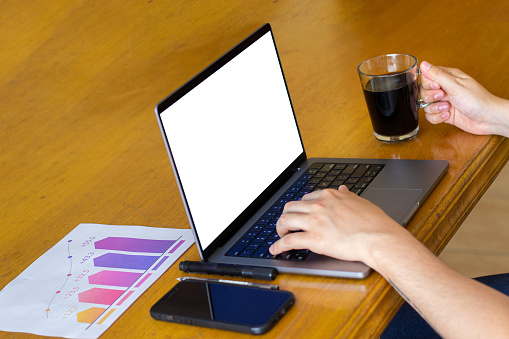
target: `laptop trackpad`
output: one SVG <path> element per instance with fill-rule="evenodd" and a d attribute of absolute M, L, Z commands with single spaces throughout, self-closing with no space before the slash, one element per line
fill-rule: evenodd
<path fill-rule="evenodd" d="M 361 196 L 364 198 L 379 206 L 383 211 L 400 224 L 404 224 L 409 220 L 402 220 L 405 219 L 409 219 L 413 213 L 417 210 L 419 199 L 423 193 L 423 189 L 409 189 L 387 188 L 370 188 Z"/>

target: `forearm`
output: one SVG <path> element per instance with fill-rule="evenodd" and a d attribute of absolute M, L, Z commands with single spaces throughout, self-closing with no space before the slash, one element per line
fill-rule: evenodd
<path fill-rule="evenodd" d="M 427 249 L 409 233 L 403 229 L 385 239 L 380 239 L 381 243 L 374 250 L 369 265 L 385 277 L 393 286 L 440 335 L 447 338 L 490 337 L 488 338 L 509 337 L 509 298 L 504 295 L 477 282 L 461 275 L 448 267 Z"/>
<path fill-rule="evenodd" d="M 493 127 L 493 134 L 500 135 L 507 137 L 509 137 L 509 100 L 503 99 L 497 97 L 494 105 L 493 106 L 493 116 L 496 117 L 496 122 Z"/>

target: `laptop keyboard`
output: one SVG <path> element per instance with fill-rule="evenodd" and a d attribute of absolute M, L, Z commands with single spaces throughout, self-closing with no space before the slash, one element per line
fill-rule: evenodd
<path fill-rule="evenodd" d="M 317 190 L 326 189 L 337 189 L 342 185 L 346 185 L 349 190 L 359 195 L 363 192 L 382 169 L 384 165 L 376 164 L 352 164 L 314 163 L 309 167 L 308 171 L 291 186 L 280 198 L 244 235 L 226 254 L 228 256 L 248 257 L 287 260 L 302 261 L 308 256 L 310 250 L 294 250 L 282 253 L 276 256 L 270 255 L 269 248 L 273 243 L 279 239 L 276 229 L 276 224 L 283 210 L 284 205 L 289 201 L 301 200 L 304 195 Z"/>

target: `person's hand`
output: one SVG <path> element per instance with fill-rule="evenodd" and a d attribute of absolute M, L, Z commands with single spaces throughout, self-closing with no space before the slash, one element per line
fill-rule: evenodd
<path fill-rule="evenodd" d="M 497 134 L 507 136 L 509 128 L 508 123 L 509 113 L 507 101 L 494 96 L 470 76 L 457 69 L 435 66 L 423 60 L 420 67 L 422 72 L 420 95 L 424 102 L 435 102 L 424 108 L 427 120 L 434 124 L 445 122 L 454 125 L 467 132 L 480 135 Z"/>
<path fill-rule="evenodd" d="M 329 256 L 339 259 L 353 261 L 362 261 L 370 265 L 371 246 L 375 246 L 373 240 L 380 241 L 387 240 L 385 236 L 395 232 L 399 232 L 404 229 L 389 217 L 379 208 L 370 202 L 349 191 L 344 185 L 337 190 L 327 190 L 317 191 L 304 196 L 301 201 L 291 201 L 286 204 L 283 213 L 277 223 L 277 230 L 281 239 L 271 246 L 270 251 L 273 255 L 293 249 L 308 249 L 315 253 Z"/>

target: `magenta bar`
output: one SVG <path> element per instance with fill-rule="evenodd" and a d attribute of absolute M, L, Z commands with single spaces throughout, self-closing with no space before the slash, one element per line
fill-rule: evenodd
<path fill-rule="evenodd" d="M 95 248 L 98 249 L 113 250 L 134 252 L 157 253 L 163 253 L 169 249 L 175 242 L 174 240 L 141 239 L 136 238 L 118 237 L 109 237 L 95 242 Z"/>
<path fill-rule="evenodd" d="M 117 290 L 98 288 L 94 288 L 78 294 L 79 302 L 87 303 L 91 303 L 105 305 L 110 305 L 114 303 L 124 292 L 124 290 Z"/>
<path fill-rule="evenodd" d="M 103 285 L 123 287 L 129 287 L 137 281 L 143 274 L 143 273 L 116 271 L 104 270 L 89 276 L 88 279 L 90 284 Z"/>
<path fill-rule="evenodd" d="M 177 245 L 168 252 L 170 253 L 174 253 L 185 241 L 186 240 L 183 240 L 179 241 Z"/>

